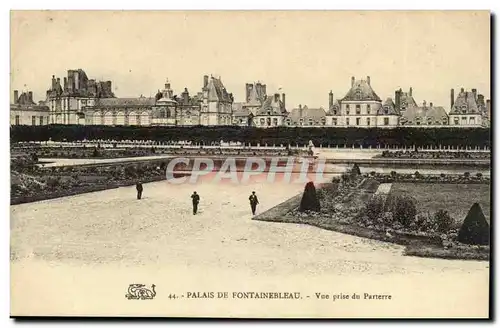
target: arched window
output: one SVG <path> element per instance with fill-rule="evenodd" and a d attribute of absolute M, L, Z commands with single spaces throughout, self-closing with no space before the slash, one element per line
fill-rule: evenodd
<path fill-rule="evenodd" d="M 167 108 L 166 111 L 166 118 L 171 118 L 171 112 L 170 108 Z"/>

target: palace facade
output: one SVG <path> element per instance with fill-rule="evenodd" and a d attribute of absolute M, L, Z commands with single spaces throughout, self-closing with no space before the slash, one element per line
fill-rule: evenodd
<path fill-rule="evenodd" d="M 14 101 L 11 105 L 11 124 L 26 124 L 30 125 L 53 124 L 107 125 L 112 126 L 193 126 L 200 125 L 211 126 L 224 125 L 251 126 L 265 128 L 282 126 L 305 127 L 353 127 L 357 128 L 434 127 L 489 127 L 490 121 L 491 103 L 474 89 L 466 91 L 463 87 L 455 98 L 455 90 L 451 88 L 449 112 L 443 107 L 424 100 L 420 106 L 415 99 L 412 86 L 407 92 L 401 89 L 395 90 L 394 97 L 381 98 L 374 89 L 370 76 L 363 79 L 350 78 L 350 87 L 343 97 L 336 98 L 331 90 L 328 95 L 328 107 L 309 108 L 306 104 L 291 109 L 287 109 L 285 93 L 274 92 L 268 96 L 266 84 L 259 82 L 245 83 L 245 98 L 243 102 L 235 102 L 233 94 L 227 91 L 221 78 L 205 75 L 200 90 L 192 95 L 186 87 L 180 94 L 175 94 L 169 81 L 152 97 L 137 97 L 119 98 L 112 92 L 112 81 L 98 81 L 89 78 L 83 69 L 68 70 L 62 84 L 60 78 L 52 77 L 51 85 L 46 94 L 46 99 L 36 104 L 31 91 L 18 95 L 18 91 L 14 91 Z"/>

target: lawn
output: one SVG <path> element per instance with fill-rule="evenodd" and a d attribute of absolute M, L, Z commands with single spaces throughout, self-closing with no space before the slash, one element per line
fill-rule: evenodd
<path fill-rule="evenodd" d="M 406 195 L 415 198 L 417 202 L 417 209 L 420 213 L 426 211 L 433 213 L 441 209 L 447 210 L 450 214 L 457 222 L 457 224 L 461 224 L 465 218 L 470 208 L 475 202 L 479 203 L 488 222 L 490 221 L 490 185 L 486 184 L 450 184 L 402 183 L 393 183 L 390 193 L 394 195 Z"/>

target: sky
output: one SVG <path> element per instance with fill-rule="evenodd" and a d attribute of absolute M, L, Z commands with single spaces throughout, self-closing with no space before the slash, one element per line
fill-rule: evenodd
<path fill-rule="evenodd" d="M 331 90 L 336 98 L 342 98 L 350 88 L 351 75 L 360 80 L 370 76 L 372 87 L 383 100 L 394 95 L 395 90 L 401 88 L 406 91 L 411 87 L 417 103 L 432 102 L 449 110 L 451 88 L 477 89 L 486 99 L 490 99 L 490 14 L 486 11 L 259 11 L 190 11 L 11 11 L 11 97 L 14 90 L 31 90 L 35 101 L 44 100 L 46 91 L 50 87 L 52 74 L 63 79 L 69 69 L 84 69 L 89 78 L 112 81 L 115 95 L 121 97 L 153 96 L 169 80 L 176 95 L 188 88 L 191 94 L 201 91 L 204 75 L 220 76 L 228 92 L 232 92 L 237 103 L 245 100 L 245 83 L 260 81 L 267 84 L 267 94 L 286 93 L 286 106 L 289 110 L 300 105 L 328 108 L 328 94 Z"/>

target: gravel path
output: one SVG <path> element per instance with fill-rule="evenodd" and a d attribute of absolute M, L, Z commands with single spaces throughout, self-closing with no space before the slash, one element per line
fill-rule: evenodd
<path fill-rule="evenodd" d="M 440 260 L 401 256 L 404 247 L 324 230 L 305 225 L 270 223 L 252 220 L 247 196 L 255 189 L 260 201 L 258 211 L 263 211 L 301 192 L 304 186 L 298 184 L 279 184 L 253 183 L 245 185 L 210 183 L 206 181 L 195 186 L 187 184 L 173 185 L 166 182 L 157 182 L 144 185 L 144 199 L 136 201 L 134 186 L 21 205 L 11 206 L 11 269 L 13 280 L 12 291 L 21 309 L 26 309 L 26 298 L 30 298 L 34 289 L 42 291 L 57 285 L 66 283 L 67 289 L 76 288 L 75 284 L 92 288 L 92 279 L 112 277 L 109 288 L 118 288 L 111 283 L 125 284 L 136 277 L 150 277 L 153 269 L 156 277 L 174 276 L 204 284 L 215 284 L 229 281 L 259 288 L 244 277 L 261 277 L 267 281 L 273 277 L 284 283 L 288 281 L 295 288 L 309 286 L 304 279 L 321 278 L 321 282 L 342 277 L 356 281 L 357 277 L 372 280 L 387 279 L 389 285 L 411 276 L 422 280 L 422 284 L 435 283 L 444 277 L 457 276 L 461 285 L 470 282 L 487 281 L 489 264 L 485 262 Z M 200 214 L 193 217 L 189 197 L 194 189 L 201 195 Z M 48 306 L 39 301 L 33 307 L 35 312 Z M 34 271 L 44 276 L 43 281 L 33 276 Z M 85 312 L 94 305 L 85 303 Z M 32 286 L 30 292 L 24 289 L 26 285 Z M 300 284 L 291 277 L 300 277 Z M 107 305 L 100 304 L 103 312 Z"/>

